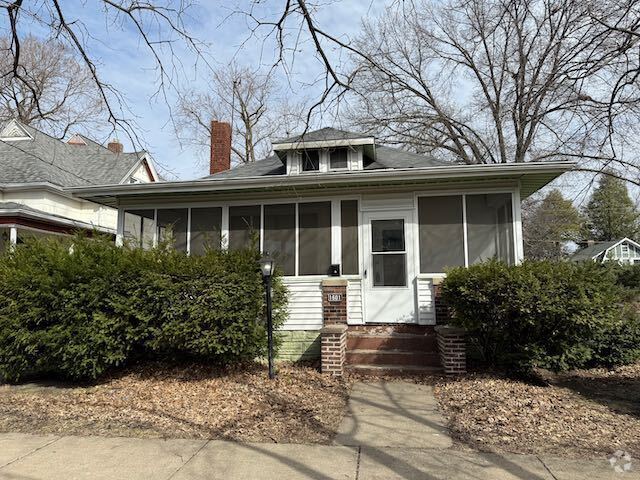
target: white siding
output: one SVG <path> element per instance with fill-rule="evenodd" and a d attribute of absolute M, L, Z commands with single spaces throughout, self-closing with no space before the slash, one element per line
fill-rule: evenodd
<path fill-rule="evenodd" d="M 362 287 L 360 279 L 355 279 L 353 280 L 349 280 L 347 290 L 347 308 L 348 324 L 364 324 L 362 297 Z"/>
<path fill-rule="evenodd" d="M 292 278 L 285 278 L 283 282 L 289 290 L 288 302 L 289 317 L 282 328 L 282 330 L 313 330 L 322 328 L 323 324 L 322 313 L 322 299 L 321 280 L 300 280 Z"/>
<path fill-rule="evenodd" d="M 417 278 L 417 285 L 418 306 L 419 314 L 419 324 L 428 325 L 435 325 L 436 322 L 435 317 L 435 310 L 433 290 L 433 283 L 432 279 L 426 278 Z"/>

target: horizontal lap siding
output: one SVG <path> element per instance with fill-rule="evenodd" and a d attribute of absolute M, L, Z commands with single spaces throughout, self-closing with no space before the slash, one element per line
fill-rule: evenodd
<path fill-rule="evenodd" d="M 426 325 L 436 325 L 435 316 L 435 309 L 433 293 L 433 281 L 429 279 L 418 278 L 417 282 L 419 317 L 419 323 Z"/>
<path fill-rule="evenodd" d="M 323 324 L 322 313 L 322 301 L 321 280 L 298 281 L 285 278 L 283 282 L 289 290 L 288 301 L 288 307 L 289 315 L 287 320 L 281 330 L 314 330 L 322 328 Z"/>
<path fill-rule="evenodd" d="M 362 297 L 361 280 L 349 280 L 347 290 L 347 306 L 348 324 L 363 324 L 363 318 Z"/>

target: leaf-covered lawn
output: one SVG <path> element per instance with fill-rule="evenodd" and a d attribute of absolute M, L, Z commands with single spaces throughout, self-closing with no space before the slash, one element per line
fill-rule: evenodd
<path fill-rule="evenodd" d="M 191 366 L 171 367 L 155 364 L 136 367 L 92 387 L 45 387 L 41 385 L 0 386 L 0 431 L 84 435 L 229 439 L 233 440 L 302 443 L 325 443 L 330 441 L 345 412 L 348 391 L 345 382 L 322 375 L 312 368 L 281 365 L 276 381 L 268 381 L 265 366 L 256 365 L 224 371 L 214 367 Z"/>
<path fill-rule="evenodd" d="M 539 386 L 487 374 L 470 374 L 461 379 L 439 382 L 435 391 L 443 412 L 447 416 L 453 437 L 463 444 L 483 450 L 579 457 L 608 455 L 620 448 L 635 457 L 640 457 L 640 364 L 620 368 L 611 372 L 603 370 L 583 370 L 561 375 L 543 374 L 543 378 L 549 382 L 549 386 Z"/>

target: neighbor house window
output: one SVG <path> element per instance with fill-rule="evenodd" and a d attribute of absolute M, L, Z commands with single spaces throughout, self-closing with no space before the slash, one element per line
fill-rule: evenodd
<path fill-rule="evenodd" d="M 419 239 L 420 273 L 443 273 L 447 267 L 465 266 L 463 220 L 463 196 L 457 196 L 442 196 L 422 197 L 418 199 Z"/>
<path fill-rule="evenodd" d="M 466 213 L 468 248 L 468 260 L 470 265 L 495 258 L 510 264 L 514 263 L 513 219 L 511 194 L 490 194 L 466 195 Z"/>
<path fill-rule="evenodd" d="M 153 246 L 155 226 L 155 212 L 152 208 L 151 210 L 127 210 L 124 214 L 124 237 L 126 241 L 131 242 L 135 245 L 145 248 L 149 248 Z"/>
<path fill-rule="evenodd" d="M 157 216 L 158 242 L 170 242 L 176 250 L 186 252 L 187 248 L 187 227 L 188 209 L 184 208 L 180 209 L 157 209 Z"/>
<path fill-rule="evenodd" d="M 229 249 L 238 249 L 250 247 L 254 236 L 259 243 L 261 208 L 258 204 L 254 206 L 249 206 L 229 207 Z"/>
<path fill-rule="evenodd" d="M 302 171 L 319 171 L 319 150 L 304 150 L 301 152 L 302 158 Z"/>
<path fill-rule="evenodd" d="M 264 241 L 263 250 L 274 257 L 276 264 L 282 268 L 284 275 L 295 275 L 295 252 L 296 238 L 295 231 L 296 227 L 295 222 L 295 204 L 280 204 L 276 205 L 264 205 Z"/>
<path fill-rule="evenodd" d="M 330 169 L 334 170 L 337 169 L 348 169 L 348 148 L 340 148 L 329 151 Z"/>
<path fill-rule="evenodd" d="M 342 263 L 341 267 L 342 273 L 346 275 L 353 274 L 359 274 L 358 237 L 358 204 L 357 200 L 347 200 L 341 202 L 341 227 Z"/>
<path fill-rule="evenodd" d="M 331 261 L 331 202 L 319 202 L 317 203 L 299 203 L 299 275 L 327 275 Z"/>
<path fill-rule="evenodd" d="M 191 215 L 190 253 L 193 255 L 203 255 L 207 249 L 212 249 L 219 250 L 221 246 L 221 233 L 222 211 L 222 207 L 207 207 L 203 208 L 191 208 Z"/>

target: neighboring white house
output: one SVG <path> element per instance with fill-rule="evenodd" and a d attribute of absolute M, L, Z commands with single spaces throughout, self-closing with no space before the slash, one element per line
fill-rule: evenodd
<path fill-rule="evenodd" d="M 605 242 L 598 242 L 588 246 L 585 248 L 576 252 L 571 258 L 574 261 L 593 261 L 603 263 L 607 261 L 615 261 L 621 264 L 640 264 L 640 244 L 628 238 Z"/>
<path fill-rule="evenodd" d="M 36 129 L 12 120 L 0 129 L 0 248 L 20 242 L 24 235 L 53 234 L 67 234 L 77 229 L 95 229 L 107 233 L 116 234 L 117 211 L 112 208 L 75 197 L 66 191 L 65 187 L 96 185 L 111 183 L 142 183 L 159 181 L 150 155 L 145 152 L 123 153 L 122 143 L 114 142 L 105 147 L 81 135 L 75 135 L 66 142 L 51 137 Z"/>
<path fill-rule="evenodd" d="M 381 145 L 371 136 L 327 128 L 272 143 L 275 154 L 263 160 L 229 169 L 229 129 L 219 132 L 220 122 L 212 125 L 212 175 L 198 180 L 139 185 L 114 185 L 70 189 L 78 197 L 119 209 L 118 241 L 128 239 L 145 246 L 156 244 L 171 227 L 176 248 L 194 254 L 202 252 L 207 239 L 217 248 L 237 248 L 247 244 L 252 231 L 258 234 L 261 250 L 275 257 L 290 291 L 288 320 L 283 328 L 292 338 L 316 341 L 323 324 L 322 282 L 336 273 L 347 283 L 347 323 L 354 332 L 381 325 L 392 326 L 397 335 L 424 334 L 436 323 L 434 292 L 448 267 L 471 265 L 495 257 L 513 265 L 523 258 L 520 206 L 522 200 L 574 166 L 568 162 L 461 165 L 446 163 L 432 158 Z M 402 361 L 387 352 L 381 364 Z M 357 363 L 354 351 L 367 349 L 353 347 L 351 361 Z"/>

